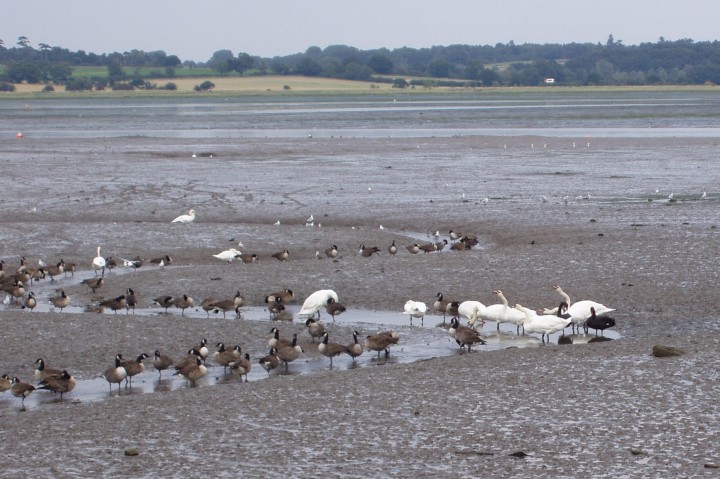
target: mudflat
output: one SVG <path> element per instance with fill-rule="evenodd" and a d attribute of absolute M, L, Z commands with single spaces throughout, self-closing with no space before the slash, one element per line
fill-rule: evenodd
<path fill-rule="evenodd" d="M 201 475 L 263 477 L 273 474 L 348 477 L 683 477 L 715 474 L 720 463 L 717 358 L 719 341 L 716 296 L 719 252 L 716 138 L 566 138 L 473 136 L 452 138 L 280 138 L 191 140 L 132 137 L 78 140 L 30 138 L 3 142 L 1 250 L 6 275 L 18 267 L 19 259 L 76 262 L 78 278 L 45 279 L 30 287 L 45 305 L 59 285 L 71 296 L 73 306 L 84 308 L 133 288 L 145 309 L 156 296 L 189 294 L 193 299 L 230 297 L 239 290 L 250 306 L 263 306 L 263 296 L 286 287 L 295 291 L 294 311 L 313 290 L 334 289 L 348 309 L 397 311 L 397 323 L 386 326 L 399 332 L 402 342 L 445 337 L 442 330 L 412 327 L 401 309 L 408 298 L 432 303 L 438 291 L 454 299 L 494 303 L 493 289 L 502 289 L 510 301 L 532 307 L 555 306 L 560 299 L 551 288 L 558 283 L 574 300 L 592 299 L 615 309 L 617 340 L 590 344 L 550 345 L 460 354 L 448 335 L 446 356 L 409 364 L 391 361 L 403 348 L 392 349 L 390 359 L 355 368 L 323 368 L 310 374 L 272 372 L 268 380 L 222 380 L 215 384 L 142 394 L 124 388 L 96 401 L 74 401 L 72 391 L 61 401 L 46 390 L 34 393 L 43 399 L 20 411 L 20 400 L 5 392 L 1 397 L 3 474 L 19 476 L 190 477 Z M 29 312 L 11 304 L 0 310 L 3 335 L 0 372 L 30 380 L 38 356 L 86 381 L 100 376 L 118 351 L 129 357 L 159 349 L 178 357 L 202 338 L 240 345 L 256 360 L 267 352 L 268 329 L 277 325 L 286 337 L 297 332 L 307 353 L 299 362 L 323 362 L 302 324 L 187 315 L 173 308 L 168 315 L 81 312 Z M 104 256 L 123 258 L 172 256 L 173 265 L 106 274 L 106 286 L 94 293 L 79 280 L 88 273 L 98 245 Z M 410 255 L 403 246 L 446 237 L 450 229 L 477 236 L 480 244 L 472 250 Z M 240 242 L 244 254 L 258 254 L 259 262 L 226 264 L 211 256 Z M 352 331 L 365 325 L 344 323 L 341 315 L 330 331 L 348 342 Z M 650 354 L 655 343 L 684 349 L 680 357 L 656 358 Z M 194 223 L 179 225 L 169 221 L 192 208 L 198 213 Z M 339 246 L 339 260 L 317 259 L 331 243 Z M 369 259 L 357 254 L 361 244 L 383 250 Z M 289 260 L 275 261 L 271 254 L 288 248 Z M 393 239 L 400 248 L 395 256 L 386 252 Z"/>

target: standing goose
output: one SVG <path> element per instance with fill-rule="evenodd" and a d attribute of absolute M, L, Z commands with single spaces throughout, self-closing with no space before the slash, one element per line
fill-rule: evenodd
<path fill-rule="evenodd" d="M 209 313 L 215 309 L 214 304 L 217 300 L 213 297 L 208 297 L 203 299 L 201 303 L 201 308 L 206 312 L 208 319 L 209 317 Z"/>
<path fill-rule="evenodd" d="M 270 348 L 269 354 L 259 359 L 259 364 L 265 369 L 268 374 L 268 378 L 270 375 L 270 371 L 278 367 L 281 361 L 277 355 L 277 349 L 273 347 L 274 348 Z"/>
<path fill-rule="evenodd" d="M 336 245 L 332 244 L 331 246 L 325 249 L 325 255 L 329 258 L 336 258 L 338 255 L 338 249 Z"/>
<path fill-rule="evenodd" d="M 206 360 L 209 354 L 209 350 L 207 346 L 208 342 L 207 338 L 202 338 L 198 347 L 194 348 L 199 354 L 198 354 L 200 358 L 204 361 Z"/>
<path fill-rule="evenodd" d="M 245 382 L 248 382 L 248 375 L 252 368 L 252 364 L 250 356 L 247 352 L 244 355 L 234 360 L 230 365 L 231 369 L 231 373 L 235 373 L 239 375 L 242 383 L 242 377 L 245 376 Z"/>
<path fill-rule="evenodd" d="M 67 370 L 63 370 L 59 376 L 55 376 L 42 380 L 39 384 L 38 389 L 49 390 L 55 393 L 60 393 L 60 399 L 62 400 L 64 394 L 73 390 L 76 385 L 76 381 L 74 377 L 69 374 Z"/>
<path fill-rule="evenodd" d="M 239 308 L 245 305 L 245 299 L 241 294 L 238 290 L 233 298 L 236 308 Z"/>
<path fill-rule="evenodd" d="M 216 345 L 218 349 L 213 355 L 213 360 L 218 364 L 224 367 L 224 374 L 227 370 L 228 365 L 229 366 L 241 357 L 241 350 L 240 346 L 236 346 L 232 349 L 226 349 L 224 343 L 221 342 Z"/>
<path fill-rule="evenodd" d="M 53 306 L 60 309 L 60 313 L 65 308 L 69 306 L 70 302 L 70 298 L 63 289 L 60 289 L 58 295 L 52 297 L 51 300 Z"/>
<path fill-rule="evenodd" d="M 3 374 L 0 378 L 0 392 L 4 392 L 10 390 L 12 386 L 12 380 L 7 374 Z"/>
<path fill-rule="evenodd" d="M 421 326 L 424 326 L 424 316 L 427 311 L 427 306 L 424 302 L 409 300 L 404 304 L 404 310 L 403 314 L 408 314 L 410 317 L 410 325 L 412 325 L 413 318 L 417 318 L 421 319 Z"/>
<path fill-rule="evenodd" d="M 167 355 L 161 354 L 159 350 L 155 350 L 153 360 L 152 362 L 153 366 L 159 373 L 160 378 L 162 378 L 162 371 L 166 370 L 173 365 L 173 359 Z"/>
<path fill-rule="evenodd" d="M 172 306 L 173 305 L 175 300 L 174 300 L 172 296 L 167 295 L 165 296 L 161 296 L 152 300 L 152 303 L 164 308 L 166 315 L 168 312 L 168 308 Z"/>
<path fill-rule="evenodd" d="M 485 341 L 480 336 L 478 332 L 472 328 L 459 325 L 459 320 L 456 318 L 452 318 L 448 332 L 455 340 L 461 348 L 467 347 L 469 353 L 473 344 L 485 344 Z"/>
<path fill-rule="evenodd" d="M 291 345 L 290 341 L 280 338 L 279 335 L 280 333 L 278 328 L 273 327 L 270 331 L 272 335 L 271 339 L 268 342 L 268 347 L 274 347 L 279 350 L 283 348 Z"/>
<path fill-rule="evenodd" d="M 114 298 L 102 301 L 99 304 L 100 307 L 109 307 L 116 315 L 118 310 L 123 309 L 127 309 L 127 303 L 126 296 L 123 294 Z"/>
<path fill-rule="evenodd" d="M 297 359 L 304 351 L 302 347 L 297 344 L 297 334 L 294 333 L 292 343 L 288 346 L 282 347 L 277 349 L 277 355 L 280 361 L 285 364 L 285 370 L 288 371 L 288 364 L 293 361 Z"/>
<path fill-rule="evenodd" d="M 282 250 L 284 251 L 273 253 L 272 257 L 280 261 L 287 261 L 289 258 L 289 249 Z"/>
<path fill-rule="evenodd" d="M 75 275 L 74 274 L 76 268 L 76 264 L 72 262 L 68 262 L 66 263 L 61 257 L 60 262 L 62 263 L 64 272 L 64 277 L 67 277 L 67 274 L 70 273 L 71 277 Z"/>
<path fill-rule="evenodd" d="M 396 254 L 398 249 L 395 243 L 395 240 L 393 240 L 391 244 L 388 248 L 388 252 L 392 255 L 394 255 Z"/>
<path fill-rule="evenodd" d="M 36 367 L 34 373 L 35 378 L 40 381 L 53 377 L 57 377 L 62 374 L 62 370 L 54 368 L 48 368 L 45 362 L 42 358 L 38 358 L 35 362 Z"/>
<path fill-rule="evenodd" d="M 105 258 L 105 265 L 109 272 L 110 273 L 114 269 L 117 267 L 117 262 L 113 257 L 109 256 L 110 257 Z"/>
<path fill-rule="evenodd" d="M 307 297 L 303 304 L 299 313 L 299 317 L 312 317 L 317 313 L 319 318 L 319 310 L 327 304 L 329 299 L 332 299 L 337 302 L 339 297 L 335 291 L 327 289 L 328 290 L 318 290 Z"/>
<path fill-rule="evenodd" d="M 24 407 L 24 399 L 28 397 L 35 390 L 34 386 L 28 383 L 20 381 L 17 377 L 13 377 L 12 381 L 11 392 L 13 396 L 21 398 L 23 409 Z"/>
<path fill-rule="evenodd" d="M 191 382 L 191 386 L 195 387 L 195 382 L 199 379 L 205 376 L 208 372 L 206 366 L 202 365 L 202 360 L 198 357 L 194 363 L 188 365 L 181 369 L 176 369 L 175 375 L 181 375 L 187 380 Z"/>
<path fill-rule="evenodd" d="M 590 328 L 595 330 L 595 334 L 597 337 L 597 330 L 601 331 L 601 336 L 604 336 L 604 330 L 616 325 L 615 319 L 610 317 L 606 316 L 601 317 L 597 316 L 594 307 L 590 307 L 591 315 L 586 322 L 586 327 Z"/>
<path fill-rule="evenodd" d="M 347 353 L 347 347 L 338 343 L 332 342 L 329 341 L 329 335 L 326 331 L 323 335 L 323 339 L 318 347 L 318 351 L 323 355 L 330 358 L 330 364 L 331 370 L 333 365 L 333 357 L 339 356 L 340 354 Z"/>
<path fill-rule="evenodd" d="M 122 360 L 120 364 L 126 371 L 126 376 L 125 380 L 127 385 L 132 388 L 132 378 L 136 375 L 141 373 L 145 370 L 143 362 L 144 360 L 149 358 L 148 354 L 142 353 L 136 359 L 126 360 Z"/>
<path fill-rule="evenodd" d="M 218 314 L 221 310 L 223 314 L 223 318 L 226 318 L 226 312 L 235 310 L 237 306 L 236 305 L 234 299 L 228 299 L 216 301 L 212 303 L 214 314 Z"/>
<path fill-rule="evenodd" d="M 181 215 L 172 220 L 171 223 L 175 223 L 186 224 L 191 223 L 195 220 L 196 216 L 196 213 L 194 209 L 190 209 L 188 213 L 188 214 Z"/>
<path fill-rule="evenodd" d="M 335 317 L 345 312 L 346 311 L 346 307 L 340 303 L 339 303 L 333 298 L 328 298 L 325 308 L 327 313 L 332 316 L 333 324 L 335 321 Z"/>
<path fill-rule="evenodd" d="M 359 335 L 358 331 L 353 331 L 353 343 L 349 344 L 346 348 L 347 348 L 347 354 L 350 355 L 353 361 L 362 354 L 364 350 L 363 346 L 359 343 L 358 339 Z"/>
<path fill-rule="evenodd" d="M 32 312 L 35 307 L 37 306 L 37 302 L 34 296 L 34 292 L 28 292 L 24 303 L 22 307 L 23 309 L 27 308 L 28 309 Z"/>
<path fill-rule="evenodd" d="M 292 290 L 288 288 L 284 288 L 284 289 L 278 292 L 273 293 L 267 297 L 273 297 L 280 300 L 284 305 L 294 300 L 294 294 Z"/>
<path fill-rule="evenodd" d="M 138 303 L 138 299 L 133 289 L 128 287 L 125 294 L 126 306 L 126 312 L 127 314 L 131 308 L 133 310 L 133 314 L 135 314 L 135 309 Z"/>
<path fill-rule="evenodd" d="M 439 292 L 436 296 L 436 299 L 433 305 L 435 311 L 443 314 L 443 324 L 445 324 L 448 306 L 450 305 L 451 301 L 445 300 L 443 293 Z"/>
<path fill-rule="evenodd" d="M 104 275 L 104 271 L 106 264 L 105 258 L 101 256 L 101 248 L 99 245 L 97 248 L 97 253 L 96 257 L 92 261 L 92 267 L 95 272 L 96 277 L 99 270 L 101 271 L 101 275 Z"/>
<path fill-rule="evenodd" d="M 266 296 L 264 300 L 267 305 L 267 308 L 270 313 L 270 319 L 275 319 L 279 313 L 285 310 L 285 306 L 282 303 L 281 298 L 273 295 L 268 295 L 270 296 Z"/>
<path fill-rule="evenodd" d="M 175 365 L 175 371 L 181 370 L 195 363 L 198 358 L 202 360 L 200 351 L 194 348 L 188 350 L 186 355 L 178 361 Z"/>
<path fill-rule="evenodd" d="M 193 307 L 194 303 L 193 299 L 186 294 L 183 295 L 174 300 L 174 305 L 178 308 L 182 310 L 181 316 L 182 315 L 184 316 L 185 309 Z"/>
<path fill-rule="evenodd" d="M 305 324 L 314 344 L 315 338 L 321 338 L 325 332 L 325 329 L 322 323 L 319 322 L 313 318 L 308 318 L 305 323 Z"/>
<path fill-rule="evenodd" d="M 500 289 L 492 292 L 501 300 L 501 304 L 488 305 L 480 316 L 484 321 L 496 321 L 496 329 L 499 331 L 501 323 L 510 323 L 516 325 L 516 330 L 519 335 L 519 328 L 524 324 L 526 316 L 525 313 L 509 306 L 506 298 Z"/>
<path fill-rule="evenodd" d="M 115 365 L 110 367 L 103 373 L 103 377 L 108 381 L 111 391 L 112 389 L 112 384 L 118 384 L 118 392 L 120 389 L 120 385 L 127 375 L 127 371 L 125 369 L 121 364 L 122 358 L 122 354 L 117 354 L 115 358 Z"/>
<path fill-rule="evenodd" d="M 365 347 L 366 349 L 378 352 L 378 359 L 381 351 L 385 351 L 385 356 L 389 356 L 389 347 L 399 343 L 399 333 L 392 331 L 387 331 L 372 335 L 368 335 L 365 340 Z"/>
<path fill-rule="evenodd" d="M 89 278 L 82 281 L 82 283 L 91 288 L 92 292 L 95 293 L 97 289 L 101 288 L 104 284 L 104 279 L 102 276 L 98 278 Z"/>
<path fill-rule="evenodd" d="M 61 260 L 55 265 L 51 265 L 45 268 L 45 271 L 48 276 L 50 276 L 52 282 L 53 281 L 55 280 L 53 279 L 61 274 L 64 274 L 65 270 L 64 266 Z"/>

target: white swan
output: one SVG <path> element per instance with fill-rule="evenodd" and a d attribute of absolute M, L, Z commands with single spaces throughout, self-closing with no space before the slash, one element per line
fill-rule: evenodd
<path fill-rule="evenodd" d="M 458 315 L 466 318 L 468 326 L 475 327 L 475 322 L 480 321 L 479 325 L 482 326 L 483 322 L 482 315 L 486 307 L 482 302 L 469 300 L 461 303 L 458 307 Z"/>
<path fill-rule="evenodd" d="M 92 261 L 92 266 L 95 272 L 96 277 L 98 271 L 101 271 L 101 275 L 104 276 L 104 271 L 106 264 L 105 258 L 101 256 L 100 252 L 102 247 L 98 246 L 97 249 L 97 255 Z"/>
<path fill-rule="evenodd" d="M 424 325 L 424 316 L 427 311 L 427 306 L 424 302 L 409 300 L 404 304 L 404 310 L 403 314 L 407 314 L 410 315 L 410 321 L 411 327 L 413 318 L 421 318 L 421 326 Z"/>
<path fill-rule="evenodd" d="M 307 297 L 303 304 L 299 313 L 298 313 L 300 317 L 312 317 L 317 313 L 319 318 L 319 311 L 321 307 L 325 307 L 325 306 L 331 298 L 335 302 L 339 302 L 338 296 L 335 291 L 327 289 L 329 290 L 318 290 Z"/>
<path fill-rule="evenodd" d="M 487 306 L 484 312 L 481 316 L 484 321 L 495 321 L 497 324 L 497 330 L 500 330 L 500 324 L 504 322 L 508 323 L 515 324 L 517 333 L 519 334 L 519 329 L 525 321 L 526 317 L 525 313 L 509 306 L 506 298 L 500 289 L 492 292 L 499 297 L 501 301 L 501 304 L 495 304 Z"/>
<path fill-rule="evenodd" d="M 588 300 L 584 300 L 573 303 L 570 298 L 558 284 L 553 288 L 557 293 L 561 295 L 565 301 L 569 306 L 567 312 L 572 317 L 573 327 L 583 325 L 591 315 L 591 308 L 595 308 L 595 313 L 597 317 L 601 317 L 615 310 L 594 301 Z M 544 309 L 543 314 L 554 314 L 557 312 L 557 308 L 551 309 Z"/>
<path fill-rule="evenodd" d="M 212 256 L 214 257 L 227 262 L 229 264 L 235 259 L 241 257 L 242 253 L 234 248 L 229 249 L 221 252 Z"/>
<path fill-rule="evenodd" d="M 178 216 L 178 217 L 171 221 L 171 223 L 180 223 L 185 224 L 193 222 L 195 219 L 195 211 L 196 210 L 193 209 L 189 210 L 188 214 Z"/>
<path fill-rule="evenodd" d="M 572 318 L 563 318 L 556 315 L 539 315 L 533 310 L 526 308 L 519 304 L 515 304 L 515 308 L 523 313 L 527 316 L 523 324 L 525 333 L 535 334 L 540 333 L 542 342 L 545 342 L 546 335 L 549 343 L 549 336 L 554 333 L 562 330 L 571 324 Z"/>

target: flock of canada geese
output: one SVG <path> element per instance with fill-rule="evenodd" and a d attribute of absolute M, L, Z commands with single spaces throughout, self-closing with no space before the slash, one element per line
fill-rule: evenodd
<path fill-rule="evenodd" d="M 586 300 L 575 302 L 558 285 L 554 288 L 562 298 L 558 307 L 535 310 L 520 305 L 510 306 L 502 291 L 494 291 L 500 303 L 487 306 L 478 301 L 449 301 L 439 292 L 432 306 L 432 314 L 443 314 L 443 326 L 450 319 L 447 330 L 459 347 L 470 351 L 473 346 L 486 343 L 476 328 L 488 321 L 495 322 L 499 331 L 501 323 L 515 325 L 518 334 L 540 334 L 543 344 L 553 333 L 564 331 L 566 327 L 592 329 L 602 334 L 605 329 L 615 326 L 615 320 L 607 315 L 614 310 L 594 301 Z M 132 378 L 145 370 L 144 362 L 149 359 L 160 375 L 168 369 L 193 384 L 208 373 L 206 363 L 210 360 L 246 380 L 253 365 L 250 355 L 242 352 L 240 345 L 227 349 L 224 343 L 217 343 L 215 352 L 210 353 L 207 339 L 202 339 L 199 344 L 187 350 L 187 354 L 177 362 L 157 349 L 152 357 L 144 353 L 135 358 L 124 358 L 120 353 L 102 375 L 110 386 L 132 385 Z M 400 337 L 396 331 L 386 331 L 368 336 L 360 343 L 358 331 L 353 331 L 353 342 L 346 345 L 330 341 L 328 332 L 320 321 L 320 310 L 324 309 L 333 318 L 346 311 L 335 291 L 328 289 L 314 292 L 305 299 L 298 315 L 302 319 L 313 342 L 319 338 L 318 353 L 330 359 L 346 353 L 353 361 L 367 350 L 388 355 L 390 346 L 398 344 Z M 38 264 L 37 268 L 29 266 L 23 257 L 16 272 L 8 274 L 3 268 L 4 262 L 0 260 L 0 289 L 6 293 L 5 304 L 14 302 L 31 311 L 38 305 L 33 291 L 25 291 L 24 285 L 48 276 L 51 280 L 60 275 L 74 274 L 76 265 L 61 260 L 55 265 Z M 41 357 L 35 363 L 35 385 L 5 374 L 0 377 L 0 392 L 9 391 L 24 404 L 25 398 L 38 389 L 58 393 L 61 397 L 75 388 L 76 380 L 68 371 L 50 368 Z M 281 366 L 285 368 L 305 352 L 298 342 L 297 334 L 290 340 L 281 338 L 278 328 L 272 328 L 268 345 L 269 353 L 256 361 L 267 373 Z M 264 297 L 272 319 L 292 321 L 294 316 L 284 306 L 296 298 L 289 288 Z M 120 266 L 112 257 L 102 257 L 100 246 L 91 264 L 96 276 L 81 281 L 94 292 L 105 284 L 105 269 Z M 218 301 L 213 298 L 205 298 L 200 305 L 207 314 L 240 310 L 246 301 L 238 291 L 233 298 Z M 107 307 L 114 312 L 134 310 L 138 302 L 133 290 L 129 287 L 124 294 L 98 303 L 95 307 L 100 311 Z M 161 296 L 152 301 L 167 311 L 172 306 L 183 311 L 194 306 L 194 300 L 186 294 L 178 297 Z M 409 315 L 411 327 L 415 318 L 424 324 L 424 315 L 431 314 L 425 302 L 409 300 L 405 303 L 403 313 Z M 447 239 L 421 244 L 414 243 L 405 247 L 410 254 L 438 252 L 448 245 Z M 479 242 L 475 236 L 458 234 L 450 230 L 450 248 L 454 250 L 470 249 Z M 61 311 L 70 305 L 70 298 L 62 288 L 50 299 L 53 306 Z M 213 256 L 229 263 L 234 259 L 250 257 L 236 250 Z M 138 269 L 145 260 L 139 257 L 133 260 L 121 259 L 123 267 Z M 379 252 L 380 248 L 361 245 L 359 255 L 369 257 Z M 167 255 L 149 260 L 159 267 L 172 264 L 172 258 Z M 187 223 L 195 220 L 195 212 L 191 209 L 189 214 L 178 217 L 173 222 Z M 326 258 L 336 258 L 339 253 L 336 244 L 324 250 Z M 272 256 L 281 261 L 287 260 L 288 250 Z M 388 248 L 389 254 L 397 254 L 398 248 L 394 241 Z M 460 325 L 460 318 L 467 320 L 467 326 Z"/>

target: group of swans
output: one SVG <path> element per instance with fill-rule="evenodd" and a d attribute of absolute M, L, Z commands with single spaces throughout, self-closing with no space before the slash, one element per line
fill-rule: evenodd
<path fill-rule="evenodd" d="M 564 292 L 560 286 L 554 286 L 554 290 L 562 296 L 563 300 L 557 308 L 544 308 L 539 312 L 518 304 L 513 307 L 508 304 L 508 300 L 500 289 L 492 292 L 499 298 L 500 303 L 487 306 L 478 301 L 463 301 L 457 308 L 458 316 L 464 317 L 470 327 L 475 327 L 487 321 L 496 321 L 498 331 L 501 323 L 515 324 L 518 335 L 522 326 L 524 332 L 532 334 L 540 334 L 543 341 L 551 334 L 563 330 L 569 326 L 576 327 L 584 326 L 587 333 L 588 320 L 594 318 L 590 327 L 601 330 L 616 325 L 612 318 L 601 319 L 614 310 L 594 301 L 584 300 L 573 303 L 568 295 Z M 427 310 L 425 303 L 410 300 L 405 303 L 403 314 L 410 315 L 412 326 L 412 318 L 418 318 L 422 319 Z"/>

